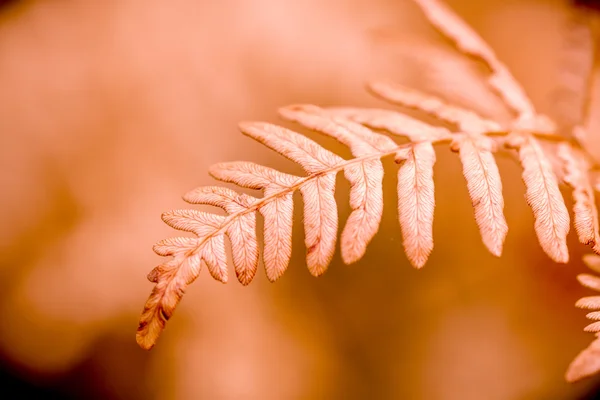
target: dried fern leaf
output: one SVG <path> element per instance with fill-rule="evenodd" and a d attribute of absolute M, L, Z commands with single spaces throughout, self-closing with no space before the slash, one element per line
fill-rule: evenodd
<path fill-rule="evenodd" d="M 291 255 L 292 226 L 293 212 L 293 191 L 301 181 L 300 177 L 289 175 L 267 167 L 248 162 L 231 162 L 217 164 L 211 167 L 209 171 L 214 178 L 222 181 L 236 184 L 242 187 L 259 190 L 263 190 L 266 197 L 270 198 L 270 202 L 255 200 L 258 210 L 264 218 L 264 240 L 263 260 L 267 276 L 270 281 L 275 281 L 286 271 Z M 242 216 L 241 212 L 235 215 Z M 252 213 L 252 208 L 247 210 Z"/>
<path fill-rule="evenodd" d="M 600 291 L 600 278 L 593 275 L 587 274 L 578 274 L 577 278 L 580 284 L 585 287 L 598 291 Z"/>
<path fill-rule="evenodd" d="M 599 256 L 595 254 L 587 254 L 582 257 L 584 264 L 589 268 L 598 273 L 600 273 L 600 256 Z"/>
<path fill-rule="evenodd" d="M 191 232 L 195 233 L 201 240 L 202 244 L 198 243 L 201 249 L 201 258 L 206 263 L 210 273 L 216 280 L 226 283 L 228 279 L 223 235 L 219 234 L 215 235 L 214 232 L 219 231 L 224 224 L 226 218 L 218 215 L 192 210 L 174 210 L 176 211 L 167 212 L 162 215 L 163 221 L 175 229 Z"/>
<path fill-rule="evenodd" d="M 293 105 L 285 107 L 279 109 L 279 114 L 284 118 L 288 120 L 297 122 L 306 127 L 331 137 L 348 146 L 355 157 L 377 154 L 395 149 L 398 145 L 389 137 L 372 131 L 342 115 L 330 113 L 331 111 L 312 105 Z M 422 125 L 413 127 L 413 133 L 420 129 L 427 129 Z"/>
<path fill-rule="evenodd" d="M 457 106 L 448 104 L 436 97 L 401 85 L 382 81 L 377 82 L 371 82 L 368 87 L 370 91 L 379 97 L 393 104 L 421 111 L 437 118 L 444 122 L 457 125 L 461 131 L 478 133 L 489 132 L 497 132 L 505 130 L 500 124 L 494 121 L 483 118 L 471 110 L 467 110 Z"/>
<path fill-rule="evenodd" d="M 307 266 L 312 275 L 319 276 L 324 272 L 329 264 L 334 254 L 337 237 L 337 226 L 338 222 L 337 209 L 334 196 L 335 184 L 335 176 L 339 170 L 334 167 L 343 164 L 345 160 L 305 137 L 290 130 L 271 124 L 259 122 L 249 122 L 240 124 L 240 128 L 243 133 L 262 143 L 293 161 L 301 165 L 308 174 L 319 174 L 312 179 L 304 181 L 299 188 L 304 200 L 304 214 L 305 242 L 307 249 Z M 273 277 L 282 269 L 278 259 L 277 266 L 271 268 L 275 273 Z M 288 236 L 287 229 L 282 238 L 287 240 Z M 270 232 L 276 236 L 278 232 Z"/>
<path fill-rule="evenodd" d="M 475 216 L 484 244 L 493 255 L 500 257 L 502 253 L 503 244 L 508 231 L 508 227 L 503 213 L 504 203 L 502 192 L 502 185 L 498 168 L 492 153 L 495 149 L 495 141 L 485 136 L 470 134 L 456 135 L 452 144 L 453 150 L 458 151 L 463 167 L 463 174 L 466 180 L 469 193 L 475 212 Z"/>
<path fill-rule="evenodd" d="M 241 130 L 245 135 L 249 136 L 287 158 L 299 164 L 308 174 L 321 173 L 326 170 L 339 165 L 345 161 L 340 157 L 322 147 L 315 142 L 297 133 L 285 128 L 275 125 L 263 122 L 244 122 L 239 124 Z"/>
<path fill-rule="evenodd" d="M 215 229 L 219 229 L 222 225 L 225 219 L 224 217 L 214 214 L 192 210 L 175 210 L 173 211 L 162 213 L 162 220 L 168 225 L 175 229 L 194 233 L 201 238 L 211 234 Z"/>
<path fill-rule="evenodd" d="M 595 322 L 586 326 L 584 329 L 585 332 L 595 333 L 600 332 L 600 322 Z"/>
<path fill-rule="evenodd" d="M 402 164 L 398 173 L 398 211 L 403 240 L 403 245 L 408 258 L 413 266 L 420 268 L 424 266 L 434 246 L 432 229 L 435 205 L 434 190 L 433 169 L 436 159 L 435 152 L 430 142 L 421 142 L 411 147 L 400 151 L 396 155 L 396 161 Z"/>
<path fill-rule="evenodd" d="M 300 188 L 304 202 L 304 212 L 305 244 L 307 248 L 307 266 L 310 272 L 315 276 L 319 276 L 324 273 L 334 254 L 337 237 L 338 223 L 337 208 L 334 197 L 335 183 L 335 174 L 328 174 L 308 182 Z"/>
<path fill-rule="evenodd" d="M 206 244 L 202 252 L 202 261 L 204 261 L 211 275 L 214 279 L 222 282 L 223 283 L 227 283 L 228 278 L 227 265 L 227 260 L 224 243 L 224 235 L 216 235 L 211 239 L 206 241 Z"/>
<path fill-rule="evenodd" d="M 378 230 L 383 210 L 383 197 L 382 193 L 383 167 L 379 159 L 362 162 L 351 166 L 344 170 L 345 176 L 351 185 L 350 194 L 350 203 L 352 210 L 341 236 L 341 251 L 344 262 L 348 264 L 359 260 L 364 254 L 368 244 Z M 347 119 L 341 118 L 332 118 L 322 109 L 316 106 L 302 105 L 296 105 L 280 109 L 279 113 L 285 118 L 299 123 L 309 128 L 334 138 L 348 146 L 355 157 L 365 156 L 393 150 L 398 146 L 389 137 L 377 134 L 362 126 Z"/>
<path fill-rule="evenodd" d="M 491 48 L 479 35 L 448 7 L 443 2 L 436 0 L 414 0 L 420 7 L 431 24 L 456 45 L 459 50 L 484 62 L 490 69 L 491 75 L 488 81 L 491 88 L 504 100 L 506 104 L 520 116 L 532 116 L 536 114 L 534 107 L 520 84 L 512 75 L 507 68 L 497 57 L 495 53 Z"/>
<path fill-rule="evenodd" d="M 148 279 L 156 284 L 149 297 L 144 307 L 136 334 L 136 342 L 144 349 L 149 350 L 154 346 L 156 339 L 160 334 L 164 328 L 167 321 L 171 317 L 176 306 L 182 297 L 187 285 L 192 282 L 199 272 L 188 279 L 181 274 L 177 274 L 180 268 L 179 264 L 174 260 L 166 264 L 157 267 L 148 275 Z"/>
<path fill-rule="evenodd" d="M 273 282 L 282 276 L 289 264 L 292 250 L 291 243 L 292 243 L 293 203 L 292 192 L 283 195 L 270 202 L 264 204 L 259 209 L 264 218 L 264 239 L 263 260 L 268 279 Z"/>
<path fill-rule="evenodd" d="M 575 303 L 576 307 L 584 309 L 600 309 L 600 296 L 588 296 L 580 299 Z"/>
<path fill-rule="evenodd" d="M 196 248 L 198 244 L 198 238 L 182 237 L 176 237 L 174 238 L 170 238 L 164 239 L 155 244 L 153 248 L 154 252 L 161 256 L 173 256 L 181 252 L 190 251 Z"/>
<path fill-rule="evenodd" d="M 201 262 L 206 263 L 214 278 L 226 282 L 226 260 L 225 251 L 222 245 L 223 238 L 221 234 L 211 238 L 207 237 L 196 239 L 195 247 L 191 250 L 186 246 L 174 252 L 174 258 L 167 263 L 157 267 L 149 274 L 148 279 L 157 283 L 144 307 L 136 335 L 137 342 L 143 349 L 149 349 L 153 347 L 158 337 L 164 328 L 167 320 L 171 317 L 176 306 L 181 299 L 187 286 L 197 278 L 200 272 Z"/>
<path fill-rule="evenodd" d="M 349 202 L 352 211 L 341 234 L 341 253 L 343 261 L 347 264 L 353 263 L 362 258 L 366 251 L 367 246 L 379 228 L 383 212 L 383 198 L 382 183 L 384 172 L 383 166 L 379 160 L 370 160 L 362 163 L 350 166 L 344 170 L 344 175 L 351 185 Z"/>
<path fill-rule="evenodd" d="M 189 192 L 183 196 L 184 200 L 192 204 L 198 204 L 211 205 L 222 208 L 229 214 L 235 214 L 240 213 L 240 216 L 228 226 L 226 233 L 230 240 L 232 248 L 236 249 L 232 254 L 234 268 L 238 279 L 241 283 L 245 285 L 249 284 L 257 272 L 259 254 L 256 233 L 256 218 L 255 213 L 242 213 L 254 204 L 258 199 L 245 194 L 240 194 L 230 189 L 222 187 L 210 186 L 212 187 L 201 187 Z"/>
<path fill-rule="evenodd" d="M 451 138 L 451 133 L 448 129 L 441 127 L 435 127 L 418 120 L 394 111 L 381 109 L 354 108 L 348 107 L 332 107 L 327 109 L 328 113 L 334 116 L 341 116 L 367 126 L 374 129 L 383 129 L 395 135 L 406 137 L 412 142 L 430 141 L 431 140 L 442 141 Z"/>
<path fill-rule="evenodd" d="M 535 220 L 534 226 L 540 245 L 547 255 L 555 261 L 561 263 L 568 262 L 569 257 L 566 238 L 570 228 L 570 221 L 568 212 L 558 186 L 558 181 L 552 170 L 552 166 L 534 137 L 527 134 L 514 133 L 507 137 L 506 146 L 517 150 L 523 170 L 522 178 L 526 186 L 526 200 L 532 209 Z"/>
<path fill-rule="evenodd" d="M 283 173 L 274 169 L 250 162 L 239 161 L 237 162 L 227 162 L 216 164 L 210 167 L 209 172 L 212 177 L 221 181 L 235 184 L 241 187 L 258 190 L 264 190 L 265 194 L 282 190 L 294 188 L 301 181 L 301 177 Z"/>
<path fill-rule="evenodd" d="M 600 338 L 597 338 L 585 349 L 579 353 L 572 363 L 569 366 L 564 378 L 569 382 L 574 382 L 595 374 L 600 372 Z"/>
<path fill-rule="evenodd" d="M 344 170 L 345 176 L 350 183 L 350 205 L 352 210 L 341 236 L 341 252 L 343 260 L 347 264 L 355 262 L 363 256 L 369 243 L 378 230 L 383 211 L 383 165 L 379 159 L 365 161 L 351 166 Z M 332 116 L 319 107 L 306 105 L 296 105 L 283 108 L 279 110 L 280 115 L 289 120 L 298 122 L 304 126 L 334 138 L 349 147 L 355 157 L 374 155 L 392 151 L 398 147 L 396 143 L 388 137 L 374 132 L 346 118 Z"/>
<path fill-rule="evenodd" d="M 564 143 L 559 143 L 557 151 L 557 155 L 561 161 L 563 166 L 563 180 L 573 191 L 573 197 L 574 203 L 573 207 L 574 221 L 574 225 L 580 242 L 591 246 L 596 253 L 600 252 L 600 239 L 598 213 L 595 203 L 595 198 L 594 191 L 589 180 L 589 167 L 585 159 L 585 155 L 579 151 L 577 154 L 571 145 Z"/>
<path fill-rule="evenodd" d="M 586 318 L 593 320 L 600 320 L 600 311 L 593 311 L 595 312 L 591 312 L 587 314 L 586 313 Z"/>

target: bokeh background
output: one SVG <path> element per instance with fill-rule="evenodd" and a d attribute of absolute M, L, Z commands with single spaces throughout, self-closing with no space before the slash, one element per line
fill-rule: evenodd
<path fill-rule="evenodd" d="M 389 107 L 363 91 L 366 79 L 384 77 L 429 90 L 501 120 L 509 116 L 498 100 L 485 89 L 479 66 L 468 63 L 430 29 L 419 10 L 406 0 L 193 0 L 4 1 L 0 10 L 0 375 L 7 398 L 92 399 L 397 399 L 434 400 L 597 399 L 599 378 L 569 386 L 562 378 L 568 364 L 593 338 L 582 332 L 586 314 L 572 304 L 588 292 L 575 282 L 586 250 L 570 235 L 571 263 L 557 266 L 542 253 L 534 235 L 532 214 L 525 202 L 519 167 L 510 156 L 498 155 L 510 229 L 502 259 L 488 255 L 480 239 L 457 156 L 440 146 L 436 168 L 435 250 L 424 270 L 413 270 L 403 253 L 396 213 L 394 163 L 386 159 L 385 210 L 381 228 L 361 262 L 345 267 L 337 253 L 327 274 L 315 280 L 305 269 L 300 197 L 296 199 L 297 212 L 292 264 L 281 280 L 270 285 L 262 270 L 250 286 L 216 283 L 205 271 L 190 288 L 154 350 L 146 353 L 134 343 L 138 318 L 152 285 L 144 277 L 161 259 L 150 250 L 153 243 L 176 233 L 160 221 L 161 212 L 186 206 L 179 196 L 196 186 L 214 183 L 205 171 L 213 162 L 250 159 L 293 173 L 299 168 L 241 135 L 235 126 L 239 120 L 256 119 L 277 122 L 276 107 L 292 103 Z M 474 1 L 453 0 L 449 3 L 497 50 L 543 113 L 560 115 L 561 69 L 572 47 L 564 38 L 574 17 L 569 3 L 563 1 L 507 0 Z M 336 194 L 342 221 L 348 216 L 348 184 L 340 177 Z M 349 151 L 312 133 L 300 130 L 346 157 Z"/>

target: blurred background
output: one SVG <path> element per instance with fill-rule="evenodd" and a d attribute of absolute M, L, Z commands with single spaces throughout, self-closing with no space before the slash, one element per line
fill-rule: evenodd
<path fill-rule="evenodd" d="M 557 266 L 538 247 L 517 163 L 509 156 L 497 155 L 503 180 L 509 233 L 502 259 L 492 257 L 481 242 L 457 155 L 439 146 L 436 174 L 435 249 L 425 269 L 413 270 L 403 253 L 396 213 L 394 161 L 386 160 L 385 209 L 381 228 L 361 262 L 346 267 L 337 252 L 328 272 L 316 280 L 305 269 L 301 204 L 298 197 L 292 264 L 280 281 L 270 285 L 261 269 L 251 286 L 218 284 L 204 271 L 186 295 L 155 348 L 147 353 L 134 343 L 139 314 L 153 286 L 144 277 L 161 259 L 150 250 L 155 242 L 176 233 L 160 221 L 161 212 L 186 206 L 180 195 L 198 186 L 214 184 L 206 170 L 218 161 L 251 160 L 293 173 L 299 168 L 237 132 L 237 121 L 252 119 L 277 122 L 276 108 L 290 103 L 390 107 L 366 94 L 363 83 L 369 78 L 384 77 L 437 93 L 502 121 L 510 115 L 483 84 L 480 67 L 465 60 L 435 34 L 414 4 L 404 0 L 288 0 L 156 1 L 17 0 L 0 2 L 0 31 L 0 381 L 9 398 L 80 399 L 388 399 L 443 400 L 600 399 L 600 379 L 593 378 L 571 386 L 562 378 L 570 360 L 594 338 L 582 331 L 585 312 L 574 308 L 575 299 L 590 293 L 578 285 L 574 276 L 584 270 L 580 256 L 588 251 L 570 234 L 571 263 Z M 561 99 L 561 71 L 572 47 L 566 39 L 575 17 L 571 3 L 559 0 L 449 0 L 449 4 L 489 42 L 521 82 L 540 111 L 555 117 L 563 127 L 571 123 Z M 342 224 L 348 215 L 348 185 L 340 175 L 336 193 Z M 299 130 L 346 157 L 349 151 L 310 132 Z"/>

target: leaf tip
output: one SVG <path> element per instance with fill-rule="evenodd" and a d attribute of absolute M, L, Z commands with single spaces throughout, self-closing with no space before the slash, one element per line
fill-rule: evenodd
<path fill-rule="evenodd" d="M 154 347 L 156 343 L 155 339 L 148 337 L 150 336 L 139 331 L 143 329 L 144 329 L 144 325 L 140 322 L 140 327 L 138 328 L 138 332 L 136 332 L 136 341 L 139 346 L 144 350 L 149 351 Z"/>

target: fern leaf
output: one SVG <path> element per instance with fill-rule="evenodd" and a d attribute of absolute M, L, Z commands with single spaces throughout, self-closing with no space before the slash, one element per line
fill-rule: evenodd
<path fill-rule="evenodd" d="M 202 260 L 206 264 L 211 275 L 214 279 L 222 282 L 223 283 L 227 283 L 228 278 L 227 265 L 227 261 L 224 244 L 224 235 L 215 235 L 212 239 L 207 240 L 201 254 Z"/>
<path fill-rule="evenodd" d="M 600 256 L 599 256 L 595 254 L 587 254 L 582 257 L 584 264 L 589 268 L 594 271 L 598 273 L 600 273 Z"/>
<path fill-rule="evenodd" d="M 212 233 L 215 229 L 219 229 L 222 225 L 225 219 L 224 217 L 209 213 L 192 210 L 176 210 L 163 213 L 162 218 L 165 223 L 175 229 L 195 233 L 198 237 L 202 238 Z"/>
<path fill-rule="evenodd" d="M 304 199 L 305 209 L 304 207 L 305 242 L 307 249 L 307 265 L 311 273 L 316 276 L 321 275 L 326 269 L 334 254 L 337 235 L 337 209 L 334 196 L 336 171 L 332 171 L 314 180 L 307 181 L 300 189 Z M 294 132 L 275 125 L 264 123 L 244 123 L 240 125 L 242 132 L 301 165 L 309 173 L 321 173 L 327 169 L 341 164 L 345 160 L 321 147 L 314 142 Z"/>
<path fill-rule="evenodd" d="M 569 382 L 574 382 L 595 374 L 600 372 L 600 338 L 597 338 L 585 349 L 579 353 L 572 363 L 569 366 L 565 378 Z"/>
<path fill-rule="evenodd" d="M 292 192 L 286 193 L 270 202 L 264 204 L 259 209 L 264 218 L 264 244 L 263 257 L 265 266 L 266 274 L 269 280 L 273 282 L 283 275 L 289 264 L 292 250 L 291 243 L 292 243 L 293 203 Z"/>
<path fill-rule="evenodd" d="M 183 295 L 187 286 L 197 278 L 200 272 L 201 261 L 205 261 L 211 270 L 211 276 L 226 282 L 226 278 L 217 273 L 226 263 L 224 248 L 221 254 L 219 246 L 215 246 L 210 242 L 220 240 L 216 238 L 210 239 L 200 239 L 196 248 L 191 251 L 178 253 L 171 261 L 155 268 L 148 276 L 149 280 L 157 283 L 144 307 L 136 335 L 137 342 L 143 349 L 151 349 L 165 326 L 166 322 L 172 315 Z"/>
<path fill-rule="evenodd" d="M 374 94 L 391 103 L 412 109 L 418 110 L 440 119 L 444 122 L 458 126 L 460 130 L 467 132 L 481 133 L 484 132 L 497 132 L 505 130 L 500 124 L 494 121 L 483 118 L 474 112 L 457 106 L 448 104 L 436 97 L 428 94 L 393 83 L 380 81 L 370 83 L 368 87 Z"/>
<path fill-rule="evenodd" d="M 201 212 L 193 210 L 177 210 L 165 213 L 162 216 L 164 222 L 176 229 L 195 233 L 202 241 L 201 250 L 202 248 L 202 258 L 206 263 L 211 274 L 216 279 L 226 284 L 228 278 L 227 275 L 225 249 L 222 235 L 215 235 L 214 232 L 220 230 L 225 221 L 224 217 L 213 214 Z"/>
<path fill-rule="evenodd" d="M 153 248 L 154 252 L 161 256 L 173 256 L 184 253 L 187 251 L 191 251 L 197 247 L 199 242 L 197 238 L 183 237 L 176 237 L 174 238 L 170 238 L 164 239 L 155 244 Z"/>
<path fill-rule="evenodd" d="M 586 161 L 584 154 L 576 154 L 572 147 L 565 143 L 559 143 L 557 151 L 557 155 L 563 163 L 563 180 L 573 191 L 573 197 L 574 203 L 573 207 L 574 221 L 574 226 L 580 242 L 584 244 L 592 246 L 593 250 L 598 253 L 600 250 L 600 238 L 598 217 L 598 213 L 595 203 L 595 198 L 594 191 L 589 180 L 589 167 Z"/>
<path fill-rule="evenodd" d="M 451 138 L 451 134 L 448 129 L 440 127 L 435 127 L 400 113 L 394 111 L 379 109 L 353 108 L 346 107 L 331 107 L 326 110 L 334 116 L 342 116 L 374 129 L 383 129 L 395 135 L 407 137 L 412 142 L 419 142 L 431 140 L 442 140 Z"/>
<path fill-rule="evenodd" d="M 595 333 L 600 332 L 600 322 L 595 322 L 586 326 L 584 329 L 585 332 Z"/>
<path fill-rule="evenodd" d="M 239 125 L 242 132 L 246 135 L 251 137 L 289 159 L 301 165 L 306 172 L 310 174 L 323 172 L 324 170 L 340 165 L 344 160 L 340 157 L 318 145 L 318 144 L 295 132 L 279 126 L 262 122 L 244 122 Z"/>
<path fill-rule="evenodd" d="M 591 312 L 587 314 L 586 313 L 586 318 L 593 320 L 600 320 L 600 312 L 598 311 L 593 311 L 595 312 Z"/>
<path fill-rule="evenodd" d="M 300 188 L 304 202 L 304 212 L 305 244 L 307 248 L 307 266 L 309 270 L 314 276 L 318 276 L 324 273 L 332 258 L 334 253 L 338 227 L 337 208 L 334 197 L 335 183 L 335 174 L 328 174 L 308 182 Z"/>
<path fill-rule="evenodd" d="M 344 170 L 345 176 L 351 185 L 350 194 L 350 205 L 352 210 L 341 236 L 341 252 L 343 260 L 347 264 L 355 262 L 363 256 L 369 243 L 378 230 L 383 210 L 383 194 L 382 182 L 384 173 L 382 163 L 378 159 L 363 162 L 350 166 Z M 303 105 L 297 105 L 280 109 L 279 113 L 286 119 L 297 122 L 306 127 L 334 138 L 348 146 L 355 157 L 360 157 L 394 151 L 398 145 L 388 137 L 374 132 L 357 123 L 344 118 L 329 115 L 326 111 L 315 106 Z M 311 248 L 307 242 L 307 248 Z"/>
<path fill-rule="evenodd" d="M 600 291 L 600 278 L 589 274 L 578 274 L 577 278 L 580 284 L 585 287 L 598 291 Z"/>
<path fill-rule="evenodd" d="M 306 127 L 331 137 L 348 146 L 355 157 L 359 157 L 393 150 L 398 146 L 392 139 L 387 136 L 376 133 L 369 129 L 342 116 L 312 105 L 293 105 L 279 109 L 279 114 L 286 119 L 292 121 L 297 122 Z"/>
<path fill-rule="evenodd" d="M 398 173 L 398 211 L 404 246 L 407 256 L 413 266 L 420 268 L 424 266 L 434 246 L 432 229 L 435 204 L 434 192 L 433 169 L 436 159 L 436 155 L 430 142 L 416 143 L 412 148 L 400 150 L 396 155 L 396 161 L 402 164 Z"/>
<path fill-rule="evenodd" d="M 553 172 L 551 165 L 535 138 L 530 135 L 513 133 L 507 139 L 507 146 L 517 150 L 523 170 L 522 178 L 526 186 L 526 199 L 534 214 L 535 222 L 534 226 L 540 245 L 547 255 L 555 261 L 561 263 L 568 263 L 569 256 L 566 241 L 566 237 L 569 231 L 569 215 L 560 192 L 557 179 Z"/>
<path fill-rule="evenodd" d="M 214 178 L 224 182 L 233 183 L 239 186 L 251 189 L 260 190 L 264 190 L 267 192 L 276 191 L 285 188 L 293 188 L 300 182 L 301 178 L 293 175 L 283 173 L 274 169 L 250 162 L 227 162 L 214 165 L 208 171 Z"/>
<path fill-rule="evenodd" d="M 378 230 L 383 212 L 383 192 L 382 183 L 384 172 L 383 166 L 379 160 L 371 160 L 346 168 L 344 172 L 345 177 L 351 183 L 349 203 L 352 211 L 341 234 L 341 253 L 343 261 L 347 264 L 353 263 L 362 258 L 366 251 L 367 246 Z"/>
<path fill-rule="evenodd" d="M 184 200 L 192 204 L 198 204 L 211 205 L 222 208 L 229 214 L 233 214 L 240 213 L 240 217 L 233 221 L 227 228 L 226 233 L 230 240 L 232 248 L 236 249 L 232 254 L 234 268 L 238 279 L 241 283 L 245 285 L 249 284 L 257 272 L 259 254 L 256 233 L 256 218 L 255 213 L 244 213 L 242 212 L 252 206 L 258 199 L 244 194 L 239 194 L 231 189 L 213 186 L 211 187 L 200 187 L 184 195 Z"/>
<path fill-rule="evenodd" d="M 600 309 L 600 296 L 589 296 L 579 299 L 576 303 L 576 307 L 584 309 Z"/>
<path fill-rule="evenodd" d="M 501 256 L 504 241 L 508 231 L 508 227 L 503 213 L 504 203 L 502 195 L 502 185 L 499 172 L 492 153 L 495 148 L 495 142 L 491 139 L 482 135 L 463 134 L 456 137 L 452 145 L 458 152 L 463 166 L 463 172 L 475 212 L 475 217 L 484 243 L 490 252 L 497 257 Z"/>
<path fill-rule="evenodd" d="M 264 218 L 264 234 L 265 238 L 264 245 L 263 259 L 267 276 L 270 281 L 275 281 L 284 273 L 288 266 L 291 255 L 292 225 L 293 213 L 293 191 L 301 181 L 300 177 L 282 173 L 273 169 L 249 162 L 232 162 L 216 164 L 210 168 L 211 175 L 217 179 L 226 182 L 234 183 L 242 187 L 264 191 L 266 197 L 271 198 L 270 202 L 260 201 L 256 199 L 252 203 Z M 249 232 L 255 234 L 255 230 L 245 229 L 244 234 L 249 236 Z M 255 255 L 251 253 L 252 261 L 244 260 L 248 264 L 253 264 Z M 247 274 L 245 284 L 249 283 L 253 277 Z M 253 211 L 248 204 L 248 214 Z M 235 214 L 242 216 L 242 212 Z M 242 258 L 242 253 L 237 255 Z"/>

